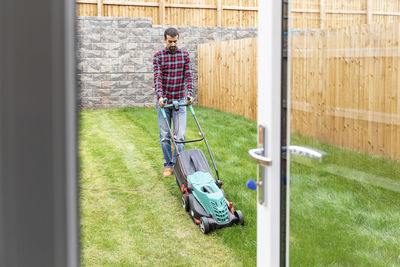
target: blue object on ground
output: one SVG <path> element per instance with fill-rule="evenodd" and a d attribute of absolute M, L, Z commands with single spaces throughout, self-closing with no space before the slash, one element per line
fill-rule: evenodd
<path fill-rule="evenodd" d="M 248 180 L 246 184 L 247 187 L 252 190 L 256 190 L 257 186 L 256 182 L 253 180 Z"/>

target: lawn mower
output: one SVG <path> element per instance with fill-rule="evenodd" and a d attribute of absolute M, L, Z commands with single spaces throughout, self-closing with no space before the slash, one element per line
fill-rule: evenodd
<path fill-rule="evenodd" d="M 171 136 L 174 136 L 171 127 L 168 122 L 164 108 L 169 108 L 176 111 L 187 105 L 199 129 L 199 134 L 201 138 L 192 140 L 179 141 L 171 138 L 174 144 L 177 157 L 177 161 L 174 166 L 174 171 L 177 184 L 182 193 L 182 206 L 189 214 L 195 224 L 199 225 L 202 233 L 206 234 L 213 230 L 239 224 L 244 225 L 244 219 L 240 210 L 234 210 L 232 203 L 227 200 L 224 192 L 221 188 L 224 182 L 220 181 L 216 165 L 207 141 L 197 119 L 192 105 L 185 103 L 179 103 L 173 100 L 172 104 L 168 104 L 160 110 L 166 122 L 169 127 Z M 183 143 L 199 142 L 204 140 L 207 147 L 215 172 L 217 179 L 215 179 L 204 154 L 201 150 L 197 149 L 186 150 L 180 153 L 176 144 Z"/>

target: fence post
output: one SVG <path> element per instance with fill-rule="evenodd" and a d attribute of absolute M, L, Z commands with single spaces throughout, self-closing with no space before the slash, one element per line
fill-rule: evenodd
<path fill-rule="evenodd" d="M 320 28 L 323 29 L 325 28 L 325 0 L 320 0 Z"/>
<path fill-rule="evenodd" d="M 103 0 L 97 0 L 97 16 L 103 16 Z"/>
<path fill-rule="evenodd" d="M 222 0 L 217 0 L 217 26 L 220 27 L 222 26 Z"/>
<path fill-rule="evenodd" d="M 365 0 L 367 1 L 366 5 L 367 9 L 367 24 L 371 24 L 372 22 L 372 0 Z"/>
<path fill-rule="evenodd" d="M 159 23 L 160 25 L 164 25 L 165 23 L 165 0 L 160 0 L 159 5 Z"/>

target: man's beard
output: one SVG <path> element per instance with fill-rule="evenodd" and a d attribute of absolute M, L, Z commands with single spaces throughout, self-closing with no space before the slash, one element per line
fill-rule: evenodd
<path fill-rule="evenodd" d="M 175 46 L 171 46 L 169 47 L 168 48 L 168 49 L 171 54 L 175 54 L 177 49 Z"/>

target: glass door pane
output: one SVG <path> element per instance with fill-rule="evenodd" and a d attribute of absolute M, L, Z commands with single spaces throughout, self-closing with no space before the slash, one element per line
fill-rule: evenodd
<path fill-rule="evenodd" d="M 291 144 L 311 148 L 323 154 L 322 162 L 302 156 L 290 155 L 290 262 L 297 266 L 325 266 L 329 265 L 393 266 L 400 264 L 400 106 L 400 76 L 399 61 L 400 21 L 398 1 L 357 1 L 299 0 L 289 2 L 289 50 L 290 120 Z"/>

